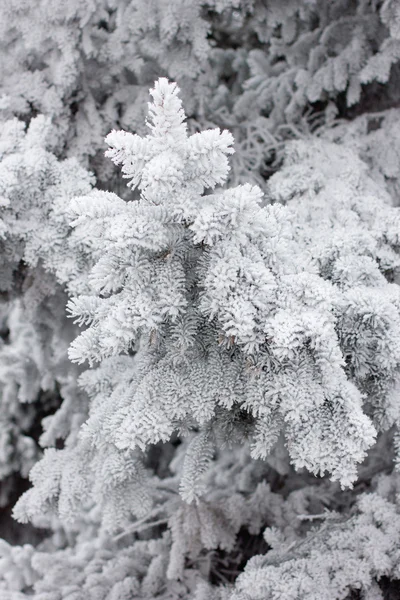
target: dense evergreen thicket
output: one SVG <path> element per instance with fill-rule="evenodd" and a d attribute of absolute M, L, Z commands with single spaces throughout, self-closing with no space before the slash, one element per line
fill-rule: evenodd
<path fill-rule="evenodd" d="M 400 4 L 399 0 L 39 0 L 2 0 L 0 18 L 0 598 L 6 600 L 335 600 L 400 598 Z"/>

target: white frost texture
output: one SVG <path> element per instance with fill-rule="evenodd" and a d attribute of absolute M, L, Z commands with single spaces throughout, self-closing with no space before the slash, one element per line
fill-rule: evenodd
<path fill-rule="evenodd" d="M 1 0 L 0 19 L 0 600 L 400 600 L 400 0 L 5 0 Z"/>

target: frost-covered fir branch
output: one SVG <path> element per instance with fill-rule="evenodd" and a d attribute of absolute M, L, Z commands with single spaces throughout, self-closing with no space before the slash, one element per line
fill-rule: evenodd
<path fill-rule="evenodd" d="M 46 455 L 46 465 L 35 467 L 35 486 L 17 505 L 16 513 L 22 520 L 40 513 L 48 506 L 60 510 L 65 519 L 73 518 L 90 496 L 103 507 L 109 528 L 121 526 L 130 513 L 141 514 L 147 503 L 139 456 L 152 445 L 169 440 L 173 434 L 198 429 L 211 432 L 216 445 L 249 440 L 254 458 L 267 458 L 282 433 L 293 464 L 351 485 L 356 478 L 356 467 L 375 440 L 375 426 L 384 428 L 398 421 L 391 399 L 398 382 L 398 360 L 383 340 L 395 336 L 399 310 L 397 286 L 386 282 L 384 274 L 398 267 L 396 236 L 388 237 L 388 223 L 398 218 L 396 210 L 388 205 L 388 195 L 373 183 L 359 159 L 340 147 L 321 144 L 306 146 L 294 146 L 282 175 L 271 180 L 270 197 L 281 202 L 263 206 L 261 191 L 248 185 L 222 190 L 214 187 L 226 179 L 232 139 L 228 132 L 208 131 L 188 137 L 176 85 L 161 78 L 153 89 L 149 124 L 151 132 L 145 137 L 114 131 L 107 139 L 110 145 L 109 156 L 122 167 L 124 175 L 140 190 L 140 199 L 126 202 L 111 193 L 96 191 L 71 202 L 75 242 L 90 249 L 94 262 L 84 293 L 69 302 L 70 315 L 87 327 L 71 346 L 70 358 L 78 362 L 89 361 L 95 368 L 81 376 L 82 385 L 92 398 L 89 418 L 75 446 Z M 341 242 L 339 255 L 332 239 L 314 233 L 309 219 L 325 213 L 329 228 L 334 222 Z M 359 228 L 356 256 L 351 236 L 346 247 L 346 209 Z M 197 481 L 186 471 L 182 483 L 187 498 L 196 498 Z M 50 490 L 45 473 L 53 462 L 61 476 Z M 330 153 L 334 168 L 324 172 L 324 152 Z M 188 470 L 203 460 L 201 454 L 186 462 Z M 137 500 L 120 505 L 121 493 Z M 368 368 L 376 374 L 374 384 L 368 378 Z M 386 327 L 382 310 L 391 313 Z M 326 210 L 325 203 L 332 205 L 332 217 Z M 362 279 L 349 280 L 352 271 Z M 90 494 L 78 497 L 84 487 Z M 372 204 L 379 206 L 375 219 Z M 342 176 L 346 165 L 350 178 Z M 368 186 L 372 199 L 364 197 Z M 346 257 L 350 251 L 354 265 Z"/>

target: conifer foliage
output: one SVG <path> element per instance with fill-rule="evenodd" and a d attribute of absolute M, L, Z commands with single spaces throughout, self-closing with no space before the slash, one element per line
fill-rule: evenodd
<path fill-rule="evenodd" d="M 47 600 L 336 600 L 389 598 L 400 589 L 400 286 L 400 114 L 398 106 L 399 13 L 397 0 L 269 2 L 231 0 L 147 2 L 124 0 L 95 0 L 69 3 L 40 0 L 35 10 L 22 0 L 6 0 L 1 21 L 0 176 L 0 569 L 0 598 Z M 12 503 L 17 539 L 4 518 Z M 145 119 L 145 99 L 149 85 L 153 85 Z M 109 130 L 104 159 L 100 140 Z"/>

